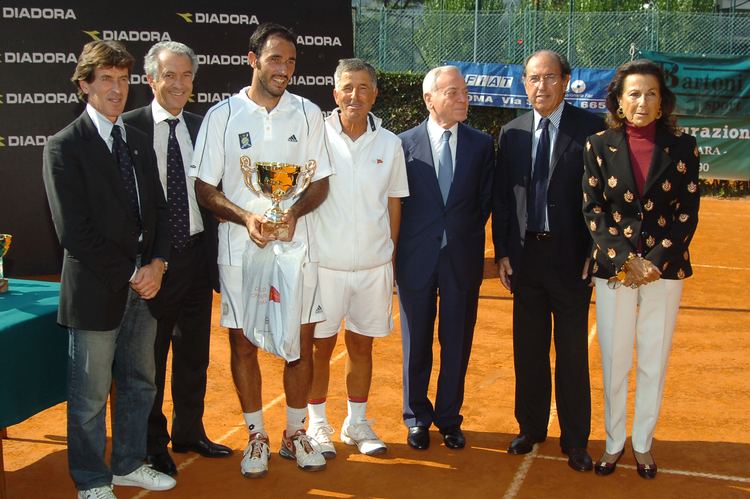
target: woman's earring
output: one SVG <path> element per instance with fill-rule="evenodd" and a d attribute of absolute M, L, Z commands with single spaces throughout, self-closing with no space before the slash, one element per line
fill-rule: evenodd
<path fill-rule="evenodd" d="M 657 120 L 661 118 L 662 116 L 662 111 L 660 108 L 656 116 L 656 118 Z"/>
<path fill-rule="evenodd" d="M 621 106 L 617 108 L 617 116 L 622 119 L 624 119 L 625 118 L 625 114 Z"/>

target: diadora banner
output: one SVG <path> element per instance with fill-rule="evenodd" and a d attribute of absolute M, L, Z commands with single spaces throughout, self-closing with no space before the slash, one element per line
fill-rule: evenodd
<path fill-rule="evenodd" d="M 143 71 L 143 56 L 155 42 L 172 40 L 188 44 L 198 56 L 199 66 L 187 110 L 202 114 L 215 103 L 233 94 L 251 82 L 252 72 L 247 60 L 249 36 L 260 23 L 272 21 L 291 27 L 297 34 L 297 65 L 289 90 L 314 100 L 325 111 L 335 107 L 332 97 L 333 73 L 339 59 L 353 56 L 353 36 L 350 0 L 333 0 L 318 2 L 279 0 L 271 2 L 237 2 L 233 0 L 132 0 L 122 4 L 79 0 L 3 0 L 0 4 L 0 233 L 14 234 L 13 247 L 5 259 L 5 272 L 11 276 L 57 273 L 60 268 L 61 256 L 49 215 L 41 177 L 42 150 L 48 138 L 77 117 L 84 109 L 70 80 L 83 44 L 96 39 L 121 41 L 136 58 L 126 111 L 150 103 L 152 94 Z"/>
<path fill-rule="evenodd" d="M 462 62 L 447 62 L 460 68 L 467 83 L 471 105 L 526 109 L 530 110 L 531 106 L 527 98 L 522 79 L 523 71 L 523 66 L 510 64 L 486 64 Z M 607 86 L 614 75 L 614 70 L 601 68 L 573 68 L 569 85 L 566 91 L 566 100 L 570 103 L 582 108 L 601 113 L 606 112 L 605 99 Z"/>
<path fill-rule="evenodd" d="M 746 56 L 715 56 L 699 57 L 690 55 L 642 51 L 640 55 L 661 65 L 664 71 L 667 84 L 677 97 L 677 113 L 681 115 L 700 116 L 734 116 L 738 117 L 750 115 L 750 59 Z"/>

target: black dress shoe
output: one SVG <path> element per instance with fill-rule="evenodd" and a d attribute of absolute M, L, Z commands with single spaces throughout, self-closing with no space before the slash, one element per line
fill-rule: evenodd
<path fill-rule="evenodd" d="M 563 454 L 568 455 L 568 465 L 574 470 L 582 472 L 587 472 L 593 470 L 593 462 L 586 448 L 562 448 Z"/>
<path fill-rule="evenodd" d="M 172 445 L 172 450 L 177 453 L 185 453 L 190 451 L 195 452 L 205 457 L 214 458 L 223 457 L 227 457 L 232 454 L 232 450 L 226 446 L 212 442 L 206 438 L 190 444 L 180 444 L 173 442 Z"/>
<path fill-rule="evenodd" d="M 534 444 L 544 441 L 544 439 L 538 440 L 534 439 L 530 436 L 521 432 L 517 437 L 513 439 L 508 449 L 509 454 L 517 455 L 526 454 L 532 451 Z"/>
<path fill-rule="evenodd" d="M 155 470 L 170 476 L 175 476 L 178 472 L 177 468 L 173 460 L 166 450 L 160 453 L 147 455 L 146 462 Z"/>
<path fill-rule="evenodd" d="M 638 475 L 645 479 L 652 479 L 656 477 L 657 471 L 657 466 L 651 457 L 651 463 L 647 464 L 639 462 L 638 458 L 638 454 L 634 451 L 634 456 L 636 461 L 637 467 L 637 471 Z M 649 453 L 648 453 L 650 458 L 650 451 Z"/>
<path fill-rule="evenodd" d="M 414 449 L 419 450 L 425 450 L 429 448 L 430 442 L 429 429 L 423 426 L 414 426 L 409 428 L 408 432 L 407 441 L 408 445 Z"/>
<path fill-rule="evenodd" d="M 454 427 L 440 432 L 443 436 L 443 440 L 446 447 L 452 449 L 461 449 L 465 447 L 465 437 L 460 427 Z"/>
<path fill-rule="evenodd" d="M 617 454 L 615 461 L 611 462 L 604 461 L 600 459 L 596 464 L 594 470 L 596 475 L 602 476 L 606 476 L 612 474 L 615 470 L 617 464 L 624 453 L 624 449 Z"/>

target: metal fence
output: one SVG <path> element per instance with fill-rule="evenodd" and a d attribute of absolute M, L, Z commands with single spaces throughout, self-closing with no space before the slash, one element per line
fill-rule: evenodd
<path fill-rule="evenodd" d="M 750 55 L 750 14 L 668 12 L 659 10 L 616 12 L 571 12 L 524 10 L 469 12 L 430 10 L 401 10 L 380 8 L 356 10 L 354 14 L 356 55 L 370 62 L 380 70 L 400 72 L 410 71 L 421 72 L 450 60 L 501 63 L 522 63 L 526 56 L 541 48 L 553 49 L 566 55 L 572 65 L 587 67 L 615 67 L 630 59 L 632 49 L 697 54 Z"/>

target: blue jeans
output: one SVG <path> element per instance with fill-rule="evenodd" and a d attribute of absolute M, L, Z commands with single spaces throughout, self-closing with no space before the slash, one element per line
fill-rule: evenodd
<path fill-rule="evenodd" d="M 69 328 L 70 339 L 68 371 L 68 457 L 70 474 L 79 490 L 109 485 L 113 475 L 126 475 L 142 465 L 146 455 L 147 421 L 156 390 L 154 382 L 154 347 L 156 324 L 144 301 L 134 291 L 130 290 L 123 318 L 118 328 L 107 331 L 92 331 Z M 111 470 L 105 462 L 106 428 L 106 403 L 113 379 L 116 390 L 113 412 Z"/>

